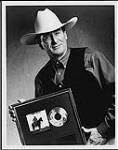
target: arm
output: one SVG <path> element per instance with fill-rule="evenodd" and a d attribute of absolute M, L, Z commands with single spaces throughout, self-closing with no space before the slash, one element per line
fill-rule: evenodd
<path fill-rule="evenodd" d="M 96 131 L 103 137 L 107 137 L 111 136 L 111 132 L 113 137 L 115 126 L 115 99 L 114 95 L 115 91 L 115 82 L 114 71 L 114 67 L 112 65 L 106 58 L 102 53 L 98 52 L 92 52 L 88 49 L 87 48 L 85 55 L 85 69 L 89 71 L 95 76 L 98 81 L 101 88 L 103 92 L 106 96 L 107 100 L 108 98 L 109 107 L 108 107 L 106 115 L 103 121 L 103 122 L 96 127 L 97 130 Z"/>
<path fill-rule="evenodd" d="M 114 67 L 112 65 L 105 57 L 102 53 L 97 52 L 95 55 L 94 62 L 95 62 L 95 66 L 98 73 L 97 75 L 101 83 L 101 84 L 103 91 L 106 95 L 109 100 L 109 107 L 107 111 L 106 115 L 103 122 L 99 125 L 98 125 L 97 129 L 99 133 L 103 136 L 111 136 L 110 133 L 114 134 L 113 133 L 115 128 L 115 95 L 114 97 L 115 93 L 115 82 Z"/>

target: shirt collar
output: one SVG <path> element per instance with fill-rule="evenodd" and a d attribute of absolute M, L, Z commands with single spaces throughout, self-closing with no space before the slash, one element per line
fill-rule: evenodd
<path fill-rule="evenodd" d="M 65 55 L 59 60 L 52 58 L 51 60 L 54 66 L 56 65 L 57 69 L 59 67 L 57 66 L 62 66 L 62 64 L 65 69 L 66 67 L 70 53 L 70 51 L 69 47 Z"/>

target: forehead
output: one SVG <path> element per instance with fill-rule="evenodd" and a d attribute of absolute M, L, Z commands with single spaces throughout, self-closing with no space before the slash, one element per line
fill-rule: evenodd
<path fill-rule="evenodd" d="M 62 28 L 58 28 L 60 29 L 57 29 L 53 31 L 47 33 L 41 34 L 44 36 L 49 35 L 56 32 L 61 31 L 62 31 Z"/>

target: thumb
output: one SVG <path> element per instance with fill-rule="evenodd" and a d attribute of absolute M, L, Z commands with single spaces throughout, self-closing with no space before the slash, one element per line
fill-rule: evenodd
<path fill-rule="evenodd" d="M 89 133 L 93 130 L 91 128 L 87 129 L 89 128 L 82 127 L 83 131 L 87 133 Z"/>
<path fill-rule="evenodd" d="M 22 103 L 26 101 L 26 100 L 22 98 L 23 99 L 20 99 L 16 100 L 20 103 Z"/>

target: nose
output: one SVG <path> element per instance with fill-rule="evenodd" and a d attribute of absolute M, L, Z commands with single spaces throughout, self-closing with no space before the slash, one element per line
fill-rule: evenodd
<path fill-rule="evenodd" d="M 51 39 L 52 45 L 55 45 L 57 43 L 57 39 L 54 33 L 51 34 Z"/>

